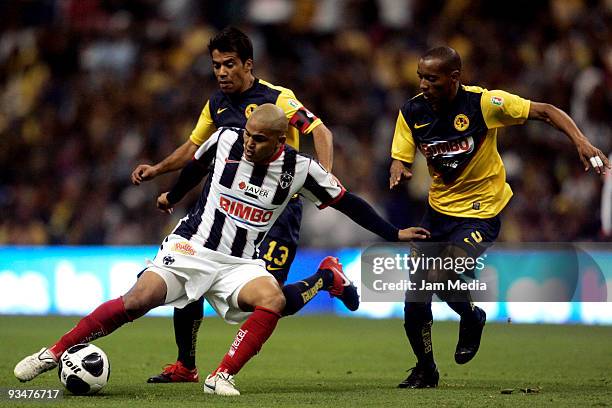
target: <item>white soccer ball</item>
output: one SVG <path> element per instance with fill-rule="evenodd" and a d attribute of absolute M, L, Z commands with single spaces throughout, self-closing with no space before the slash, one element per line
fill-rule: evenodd
<path fill-rule="evenodd" d="M 61 382 L 71 394 L 79 395 L 94 394 L 101 390 L 107 384 L 110 373 L 110 363 L 105 353 L 97 346 L 90 344 L 77 344 L 66 350 L 62 355 L 58 363 L 58 374 Z"/>

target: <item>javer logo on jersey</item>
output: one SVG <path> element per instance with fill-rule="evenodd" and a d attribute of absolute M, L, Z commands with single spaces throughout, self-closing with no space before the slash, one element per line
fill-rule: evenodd
<path fill-rule="evenodd" d="M 270 197 L 271 191 L 244 181 L 241 181 L 238 185 L 239 189 L 246 195 L 253 198 L 265 198 Z"/>

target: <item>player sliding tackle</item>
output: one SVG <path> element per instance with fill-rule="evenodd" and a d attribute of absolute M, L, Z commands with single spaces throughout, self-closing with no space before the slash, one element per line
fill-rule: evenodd
<path fill-rule="evenodd" d="M 151 309 L 163 305 L 182 307 L 204 296 L 221 317 L 229 323 L 244 322 L 219 366 L 205 379 L 204 392 L 222 395 L 239 395 L 232 378 L 259 350 L 272 333 L 288 301 L 274 278 L 265 268 L 264 262 L 256 258 L 257 247 L 294 194 L 301 194 L 322 208 L 330 206 L 344 213 L 360 225 L 389 241 L 404 241 L 427 238 L 430 232 L 421 228 L 398 229 L 384 220 L 363 200 L 345 190 L 335 178 L 316 162 L 284 144 L 288 124 L 283 110 L 271 104 L 263 104 L 255 110 L 246 124 L 246 129 L 221 128 L 197 150 L 193 161 L 184 168 L 172 190 L 158 196 L 157 207 L 167 212 L 190 190 L 198 184 L 214 165 L 198 203 L 163 242 L 156 256 L 126 295 L 102 304 L 53 345 L 25 358 L 16 365 L 14 372 L 19 381 L 28 381 L 56 366 L 59 356 L 74 344 L 88 342 L 109 334 L 124 324 L 142 316 Z M 319 268 L 331 270 L 335 278 L 334 286 L 340 296 L 348 283 L 336 258 L 326 257 Z"/>

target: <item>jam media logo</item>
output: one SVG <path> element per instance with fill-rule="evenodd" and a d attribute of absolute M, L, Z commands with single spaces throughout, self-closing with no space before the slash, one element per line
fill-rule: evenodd
<path fill-rule="evenodd" d="M 174 252 L 181 253 L 181 254 L 193 256 L 196 252 L 189 242 L 178 242 L 173 245 L 173 246 L 171 250 Z"/>
<path fill-rule="evenodd" d="M 293 181 L 293 175 L 287 172 L 283 172 L 280 177 L 279 184 L 282 189 L 286 189 L 290 187 Z"/>
<path fill-rule="evenodd" d="M 431 143 L 421 143 L 420 146 L 422 151 L 426 158 L 430 159 L 436 156 L 449 157 L 460 154 L 473 152 L 474 144 L 473 138 L 470 136 L 461 139 L 450 141 L 443 141 Z"/>
<path fill-rule="evenodd" d="M 230 218 L 248 225 L 259 227 L 267 225 L 274 214 L 272 210 L 264 209 L 232 197 L 222 195 L 220 197 L 219 206 Z"/>
<path fill-rule="evenodd" d="M 163 261 L 162 261 L 164 265 L 168 266 L 174 263 L 175 261 L 175 260 L 172 256 L 168 255 L 166 255 L 165 257 L 164 255 Z"/>
<path fill-rule="evenodd" d="M 238 185 L 239 189 L 246 195 L 253 198 L 265 198 L 270 197 L 271 191 L 244 181 L 241 181 Z"/>

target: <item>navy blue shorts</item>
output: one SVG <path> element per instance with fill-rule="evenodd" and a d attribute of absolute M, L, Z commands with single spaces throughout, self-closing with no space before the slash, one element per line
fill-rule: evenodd
<path fill-rule="evenodd" d="M 485 252 L 486 249 L 492 245 L 499 235 L 501 224 L 500 215 L 487 219 L 456 217 L 451 216 L 440 213 L 428 206 L 420 226 L 427 229 L 431 232 L 431 239 L 427 241 L 444 244 L 449 243 L 464 249 L 470 257 L 476 258 Z"/>
<path fill-rule="evenodd" d="M 259 247 L 259 257 L 265 261 L 267 270 L 282 284 L 286 281 L 291 265 L 295 257 L 297 249 L 303 209 L 302 203 L 299 197 L 291 199 L 285 209 L 272 227 L 270 231 L 262 242 Z"/>
<path fill-rule="evenodd" d="M 501 223 L 499 215 L 486 219 L 459 217 L 454 217 L 440 213 L 428 206 L 420 226 L 427 229 L 431 232 L 431 239 L 417 243 L 417 247 L 422 254 L 429 257 L 467 257 L 475 260 L 483 254 L 493 243 L 499 234 Z M 462 273 L 471 278 L 475 278 L 475 271 L 472 267 L 465 269 Z"/>

